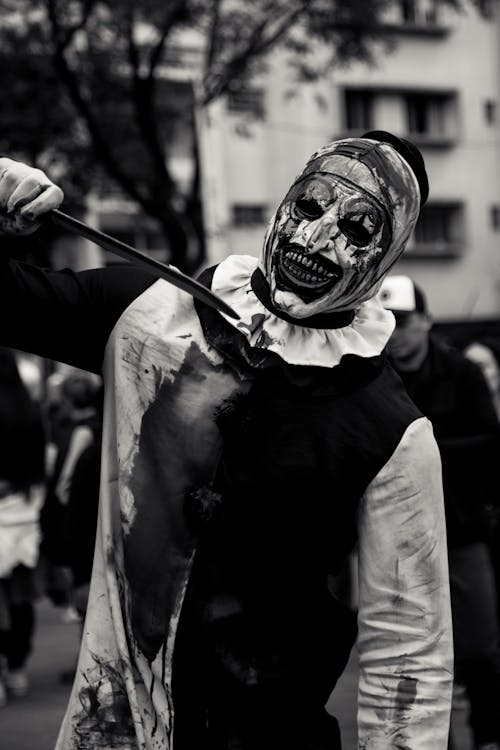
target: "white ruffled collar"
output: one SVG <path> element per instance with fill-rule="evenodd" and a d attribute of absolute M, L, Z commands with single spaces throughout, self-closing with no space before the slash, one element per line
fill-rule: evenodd
<path fill-rule="evenodd" d="M 251 276 L 258 266 L 258 261 L 254 256 L 230 255 L 217 266 L 212 281 L 212 291 L 218 295 L 240 315 L 240 321 L 223 315 L 232 326 L 245 335 L 251 347 L 273 351 L 289 364 L 331 367 L 337 366 L 344 355 L 351 354 L 366 358 L 379 355 L 387 344 L 395 325 L 393 314 L 384 308 L 376 297 L 360 304 L 351 323 L 341 328 L 314 328 L 288 322 L 278 317 L 261 303 L 251 287 Z"/>

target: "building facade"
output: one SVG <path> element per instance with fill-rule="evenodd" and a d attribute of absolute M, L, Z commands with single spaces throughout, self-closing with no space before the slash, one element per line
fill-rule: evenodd
<path fill-rule="evenodd" d="M 201 165 L 202 195 L 207 245 L 206 265 L 214 264 L 232 252 L 259 256 L 268 221 L 291 183 L 311 154 L 321 145 L 336 138 L 359 135 L 370 129 L 388 130 L 413 141 L 422 150 L 430 180 L 430 195 L 406 252 L 394 267 L 394 272 L 409 274 L 426 291 L 431 309 L 437 322 L 459 323 L 500 320 L 500 12 L 498 0 L 484 0 L 479 11 L 470 6 L 458 13 L 434 0 L 403 0 L 392 4 L 384 19 L 390 43 L 380 46 L 372 64 L 356 63 L 334 71 L 325 79 L 309 84 L 297 83 L 285 52 L 275 52 L 266 74 L 197 113 L 195 118 Z M 89 221 L 156 257 L 165 258 L 164 238 L 152 221 L 121 195 L 105 194 L 90 196 Z M 196 40 L 191 39 L 165 62 L 164 75 L 180 89 L 191 87 L 197 60 Z M 169 149 L 172 170 L 181 184 L 192 180 L 192 135 L 186 131 L 179 134 L 178 143 Z M 93 266 L 99 262 L 91 246 L 87 254 L 75 251 L 74 265 Z"/>
<path fill-rule="evenodd" d="M 430 177 L 430 195 L 408 249 L 393 270 L 410 275 L 427 291 L 430 307 L 438 321 L 493 320 L 500 316 L 500 115 L 499 105 L 500 21 L 496 2 L 482 3 L 482 14 L 472 9 L 459 14 L 429 0 L 396 3 L 384 21 L 395 43 L 394 49 L 381 49 L 372 65 L 357 63 L 333 72 L 328 81 L 297 85 L 283 52 L 274 56 L 266 77 L 212 105 L 200 123 L 205 186 L 209 262 L 215 262 L 229 252 L 259 255 L 267 221 L 301 167 L 318 146 L 336 138 L 360 134 L 369 129 L 385 129 L 412 140 L 422 150 Z"/>

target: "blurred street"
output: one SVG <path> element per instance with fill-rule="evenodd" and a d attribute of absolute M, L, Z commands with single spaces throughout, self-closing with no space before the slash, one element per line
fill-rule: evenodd
<path fill-rule="evenodd" d="M 0 750 L 53 750 L 60 722 L 63 716 L 70 688 L 60 683 L 59 675 L 70 668 L 77 652 L 79 632 L 77 623 L 62 623 L 60 612 L 44 600 L 37 606 L 38 622 L 34 651 L 29 666 L 31 689 L 29 696 L 10 703 L 8 707 L 0 710 Z M 353 657 L 337 688 L 335 695 L 329 705 L 333 708 L 341 723 L 344 750 L 353 750 L 357 747 L 355 724 L 357 680 L 356 653 Z M 454 750 L 472 750 L 468 731 L 464 723 L 464 710 L 454 713 L 453 728 Z"/>
<path fill-rule="evenodd" d="M 59 725 L 64 714 L 70 688 L 59 681 L 61 672 L 70 668 L 74 661 L 78 649 L 79 627 L 77 623 L 63 623 L 60 611 L 45 600 L 36 606 L 38 618 L 33 653 L 28 665 L 31 688 L 27 697 L 10 702 L 6 708 L 0 709 L 0 747 L 4 750 L 53 750 L 57 735 Z"/>

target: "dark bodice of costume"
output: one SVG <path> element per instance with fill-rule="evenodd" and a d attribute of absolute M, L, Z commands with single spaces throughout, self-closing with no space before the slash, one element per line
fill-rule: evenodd
<path fill-rule="evenodd" d="M 327 583 L 328 575 L 338 573 L 356 542 L 356 514 L 362 494 L 393 453 L 408 425 L 420 416 L 383 356 L 366 360 L 349 354 L 335 369 L 288 365 L 274 354 L 250 348 L 245 338 L 208 308 L 197 307 L 206 340 L 237 368 L 250 370 L 254 382 L 249 392 L 220 412 L 217 422 L 223 437 L 223 451 L 215 483 L 221 502 L 214 505 L 212 516 L 202 527 L 194 567 L 183 606 L 174 663 L 174 692 L 179 742 L 186 691 L 190 693 L 189 711 L 193 712 L 192 697 L 199 689 L 202 703 L 208 700 L 211 690 L 226 691 L 228 702 L 241 690 L 246 696 L 241 705 L 253 705 L 246 692 L 259 695 L 287 696 L 288 705 L 301 685 L 307 684 L 312 704 L 323 705 L 345 665 L 355 637 L 355 616 L 330 594 Z M 183 674 L 183 684 L 175 677 Z"/>

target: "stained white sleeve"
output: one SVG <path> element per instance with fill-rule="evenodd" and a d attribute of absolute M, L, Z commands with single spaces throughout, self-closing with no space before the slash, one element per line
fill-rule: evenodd
<path fill-rule="evenodd" d="M 393 455 L 369 486 L 362 500 L 358 516 L 359 544 L 359 645 L 360 674 L 358 700 L 358 726 L 359 750 L 447 750 L 453 674 L 452 636 L 446 539 L 440 458 L 429 421 L 422 417 L 409 426 Z"/>

